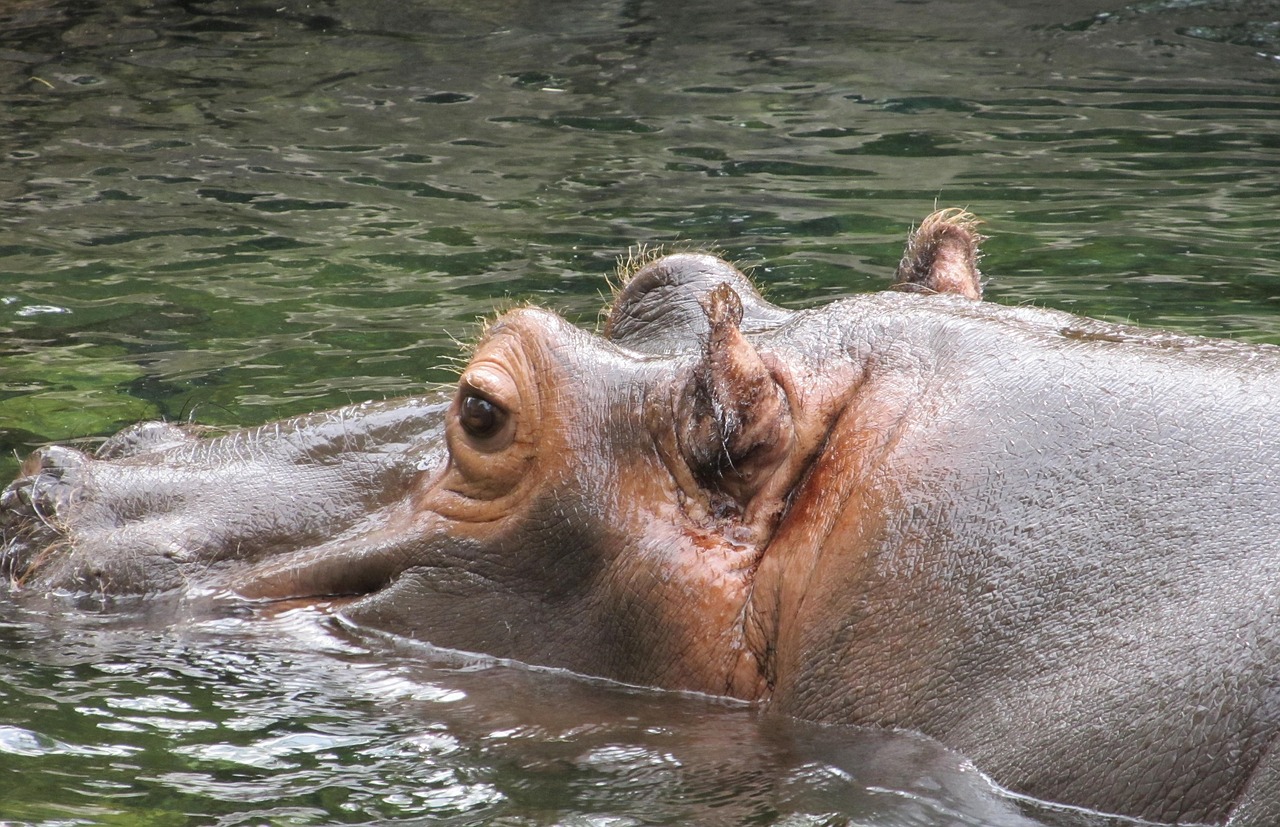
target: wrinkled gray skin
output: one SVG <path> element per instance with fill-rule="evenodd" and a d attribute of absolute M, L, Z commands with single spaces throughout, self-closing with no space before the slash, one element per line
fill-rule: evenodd
<path fill-rule="evenodd" d="M 966 258 L 942 238 L 944 279 L 916 260 L 897 291 L 856 297 L 796 313 L 767 304 L 737 271 L 710 256 L 677 255 L 646 264 L 619 294 L 602 338 L 576 329 L 549 313 L 526 308 L 506 315 L 485 333 L 451 400 L 400 400 L 357 406 L 209 439 L 154 423 L 116 436 L 93 457 L 55 446 L 36 453 L 0 501 L 5 565 L 17 594 L 62 590 L 83 597 L 174 592 L 190 603 L 351 596 L 343 611 L 352 621 L 460 648 L 637 683 L 734 695 L 807 720 L 917 729 L 963 752 L 1000 783 L 1031 796 L 1162 821 L 1275 825 L 1280 817 L 1280 523 L 1280 350 L 1109 325 L 1054 311 L 988 305 L 962 295 L 979 289 L 971 223 Z"/>

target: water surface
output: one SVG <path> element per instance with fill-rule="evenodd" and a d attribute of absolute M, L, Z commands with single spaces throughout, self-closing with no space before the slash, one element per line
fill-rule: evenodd
<path fill-rule="evenodd" d="M 162 626 L 128 611 L 91 619 L 46 607 L 0 613 L 0 698 L 7 709 L 0 725 L 0 815 L 25 824 L 255 824 L 747 825 L 991 825 L 995 827 L 1100 827 L 1109 822 L 1004 796 L 961 757 L 914 735 L 842 728 L 826 729 L 761 717 L 745 707 L 712 699 L 624 687 L 442 652 L 415 643 L 345 635 L 314 610 L 296 610 L 272 617 L 226 618 Z"/>

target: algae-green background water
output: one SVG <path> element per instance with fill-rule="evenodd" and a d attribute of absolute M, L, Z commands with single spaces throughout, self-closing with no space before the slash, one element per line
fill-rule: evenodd
<path fill-rule="evenodd" d="M 231 426 L 431 388 L 453 376 L 449 360 L 480 315 L 531 300 L 592 326 L 617 257 L 636 244 L 712 247 L 749 266 L 774 301 L 798 307 L 885 285 L 909 227 L 936 206 L 966 206 L 987 220 L 988 298 L 1250 341 L 1280 343 L 1280 3 L 1195 0 L 1027 2 L 735 2 L 223 2 L 13 2 L 0 5 L 0 471 L 7 481 L 21 454 L 46 441 L 99 437 L 143 417 Z M 472 667 L 405 676 L 357 645 L 344 668 L 393 671 L 401 689 L 370 693 L 324 676 L 347 644 L 313 616 L 282 625 L 155 627 L 148 618 L 47 621 L 15 610 L 0 626 L 0 818 L 25 823 L 365 823 L 412 818 L 512 824 L 724 823 L 869 824 L 1085 823 L 997 799 L 960 762 L 876 760 L 901 770 L 882 797 L 810 735 L 763 733 L 749 712 L 647 699 L 664 711 L 502 725 L 502 693 L 479 687 L 535 681 L 519 698 L 590 695 L 603 710 L 633 696 L 560 678 L 461 679 Z M 766 772 L 716 758 L 705 732 L 667 750 L 663 734 L 697 719 L 758 746 Z M 390 714 L 387 698 L 444 694 Z M 471 700 L 464 715 L 441 716 L 452 692 Z M 281 657 L 276 632 L 294 648 Z"/>
<path fill-rule="evenodd" d="M 917 3 L 883 2 L 621 3 L 19 3 L 0 13 L 0 356 L 0 438 L 5 455 L 41 441 L 102 434 L 143 416 L 239 425 L 368 397 L 408 393 L 450 378 L 447 360 L 476 317 L 512 301 L 535 300 L 592 323 L 615 259 L 633 245 L 681 242 L 718 249 L 751 266 L 776 300 L 798 306 L 884 285 L 908 228 L 936 205 L 965 205 L 988 221 L 989 298 L 1260 341 L 1280 341 L 1280 127 L 1277 3 Z"/>

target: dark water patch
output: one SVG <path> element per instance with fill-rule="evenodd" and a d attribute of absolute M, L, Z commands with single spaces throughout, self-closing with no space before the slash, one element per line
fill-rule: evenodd
<path fill-rule="evenodd" d="M 197 190 L 197 195 L 224 203 L 241 204 L 248 204 L 259 198 L 271 197 L 273 193 L 263 192 L 247 192 L 205 187 Z"/>
<path fill-rule="evenodd" d="M 464 138 L 453 140 L 449 142 L 452 145 L 468 147 L 499 149 L 504 148 L 504 144 L 495 142 L 477 139 L 469 139 Z"/>
<path fill-rule="evenodd" d="M 693 86 L 680 90 L 688 94 L 708 94 L 712 95 L 731 94 L 743 92 L 742 88 L 729 86 Z"/>
<path fill-rule="evenodd" d="M 585 131 L 610 133 L 619 132 L 639 134 L 647 134 L 661 131 L 659 127 L 644 123 L 638 119 L 626 117 L 601 116 L 560 115 L 546 118 L 519 116 L 505 116 L 493 118 L 494 123 L 508 123 L 553 128 L 566 128 Z"/>
<path fill-rule="evenodd" d="M 153 272 L 160 274 L 175 274 L 195 272 L 217 271 L 238 266 L 261 264 L 270 260 L 266 255 L 238 252 L 238 253 L 210 255 L 197 259 L 171 262 L 153 267 Z"/>
<path fill-rule="evenodd" d="M 453 92 L 436 92 L 414 98 L 414 102 L 430 104 L 453 104 L 471 102 L 476 96 L 465 93 Z"/>
<path fill-rule="evenodd" d="M 203 179 L 187 176 L 159 175 L 139 175 L 136 180 L 143 181 L 153 181 L 164 184 L 173 184 L 200 183 Z"/>
<path fill-rule="evenodd" d="M 101 189 L 97 195 L 96 200 L 103 201 L 143 201 L 142 196 L 130 195 L 122 189 Z"/>
<path fill-rule="evenodd" d="M 56 251 L 50 248 L 37 246 L 32 244 L 11 245 L 0 245 L 0 258 L 15 256 L 30 256 L 43 257 L 55 255 Z"/>
<path fill-rule="evenodd" d="M 1004 122 L 1032 121 L 1050 123 L 1056 121 L 1070 121 L 1081 120 L 1081 116 L 1077 114 L 1064 113 L 1058 114 L 1033 113 L 1029 112 L 1001 110 L 992 108 L 974 113 L 973 117 L 977 119 Z"/>
<path fill-rule="evenodd" d="M 790 177 L 856 177 L 874 175 L 868 171 L 830 165 L 821 165 L 779 161 L 728 161 L 720 168 L 723 174 L 731 176 L 745 176 L 756 175 Z"/>
<path fill-rule="evenodd" d="M 302 151 L 333 152 L 339 153 L 362 154 L 376 152 L 385 149 L 383 146 L 374 144 L 328 145 L 311 145 L 303 144 L 296 148 Z"/>
<path fill-rule="evenodd" d="M 313 201 L 291 198 L 271 198 L 252 201 L 252 207 L 257 210 L 270 213 L 343 209 L 352 206 L 350 202 L 338 201 Z"/>
<path fill-rule="evenodd" d="M 516 260 L 515 254 L 499 251 L 478 251 L 471 253 L 433 254 L 421 253 L 385 254 L 369 256 L 366 260 L 399 272 L 412 273 L 435 273 L 446 277 L 452 274 L 465 278 L 481 275 L 499 263 Z"/>
<path fill-rule="evenodd" d="M 958 113 L 971 113 L 979 111 L 979 106 L 968 100 L 933 96 L 898 99 L 891 99 L 884 101 L 881 105 L 887 111 L 908 114 L 919 114 L 934 111 L 940 111 Z"/>
<path fill-rule="evenodd" d="M 289 250 L 297 250 L 317 246 L 312 242 L 308 242 L 281 236 L 267 235 L 247 239 L 216 247 L 199 249 L 195 252 L 230 254 L 233 255 L 244 251 L 257 252 L 265 252 Z"/>
<path fill-rule="evenodd" d="M 893 157 L 911 157 L 920 156 L 937 157 L 947 155 L 965 155 L 968 151 L 958 146 L 947 146 L 951 141 L 951 137 L 927 132 L 906 132 L 885 135 L 865 142 L 858 147 L 833 150 L 833 154 L 848 155 L 883 155 Z"/>
<path fill-rule="evenodd" d="M 423 198 L 433 198 L 475 202 L 483 200 L 479 195 L 466 192 L 455 192 L 422 182 L 389 181 L 367 176 L 360 176 L 344 179 L 349 183 L 408 193 L 414 197 Z"/>
<path fill-rule="evenodd" d="M 1134 100 L 1113 103 L 1099 108 L 1145 112 L 1174 113 L 1182 119 L 1189 120 L 1202 119 L 1208 117 L 1222 117 L 1218 113 L 1204 110 L 1225 110 L 1234 108 L 1243 112 L 1255 112 L 1260 116 L 1268 116 L 1280 109 L 1280 102 L 1247 100 L 1225 101 L 1217 99 L 1202 99 L 1198 96 L 1189 100 L 1167 99 Z M 1164 94 L 1172 94 L 1168 89 Z"/>
<path fill-rule="evenodd" d="M 436 159 L 432 156 L 413 153 L 403 153 L 386 157 L 386 161 L 394 163 L 423 164 L 431 164 L 436 163 Z"/>
<path fill-rule="evenodd" d="M 161 238 L 183 237 L 206 238 L 224 238 L 242 236 L 256 232 L 249 228 L 186 227 L 157 230 L 140 229 L 123 232 L 117 232 L 95 237 L 78 242 L 86 247 L 109 246 Z"/>
<path fill-rule="evenodd" d="M 666 150 L 678 156 L 696 158 L 709 161 L 724 161 L 729 160 L 728 156 L 723 148 L 713 147 L 672 147 Z"/>

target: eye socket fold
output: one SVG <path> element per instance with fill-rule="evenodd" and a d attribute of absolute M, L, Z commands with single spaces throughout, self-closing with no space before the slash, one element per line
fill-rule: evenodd
<path fill-rule="evenodd" d="M 508 413 L 499 406 L 488 399 L 476 393 L 467 393 L 462 399 L 459 408 L 459 423 L 467 435 L 478 440 L 485 440 L 493 437 L 502 431 L 508 419 Z"/>

